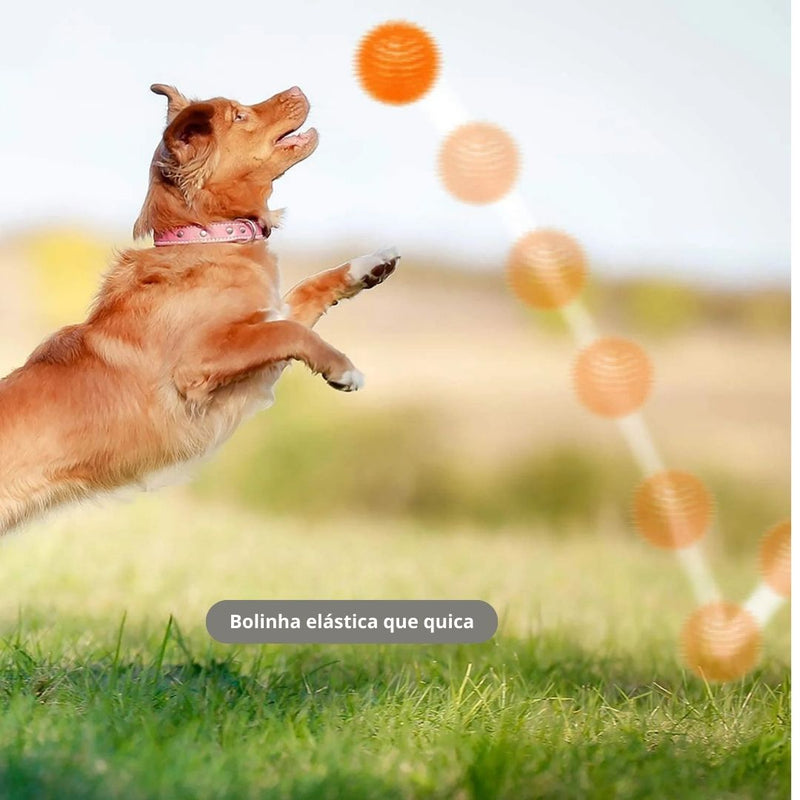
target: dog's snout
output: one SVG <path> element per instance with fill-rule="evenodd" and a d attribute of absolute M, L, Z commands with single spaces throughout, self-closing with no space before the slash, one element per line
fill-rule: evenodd
<path fill-rule="evenodd" d="M 293 86 L 286 90 L 279 95 L 280 100 L 283 104 L 287 104 L 291 106 L 302 105 L 308 104 L 308 99 L 302 90 L 297 86 Z"/>

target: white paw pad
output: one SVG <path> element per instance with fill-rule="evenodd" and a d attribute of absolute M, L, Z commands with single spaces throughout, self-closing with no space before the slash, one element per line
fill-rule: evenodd
<path fill-rule="evenodd" d="M 400 255 L 396 247 L 390 247 L 379 250 L 372 254 L 362 256 L 352 259 L 350 263 L 350 275 L 354 284 L 358 284 L 362 288 L 370 288 L 384 281 L 394 270 Z"/>
<path fill-rule="evenodd" d="M 364 387 L 364 375 L 359 370 L 355 369 L 347 370 L 335 379 L 328 379 L 329 385 L 338 390 L 347 392 L 356 391 Z"/>

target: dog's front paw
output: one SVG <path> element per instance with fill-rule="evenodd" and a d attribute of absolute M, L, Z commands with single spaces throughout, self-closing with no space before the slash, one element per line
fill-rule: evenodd
<path fill-rule="evenodd" d="M 337 376 L 326 376 L 327 383 L 332 387 L 338 390 L 348 392 L 356 391 L 362 388 L 364 384 L 364 375 L 356 368 L 346 370 Z"/>
<path fill-rule="evenodd" d="M 393 273 L 401 256 L 395 247 L 389 247 L 368 255 L 357 257 L 350 262 L 350 275 L 351 285 L 358 291 L 371 288 L 381 283 Z"/>

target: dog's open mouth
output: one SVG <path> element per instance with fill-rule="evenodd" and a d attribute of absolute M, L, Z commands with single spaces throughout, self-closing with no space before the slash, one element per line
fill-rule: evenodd
<path fill-rule="evenodd" d="M 316 129 L 310 128 L 306 131 L 297 133 L 297 128 L 294 128 L 281 135 L 275 142 L 275 147 L 295 147 L 305 145 L 316 136 Z"/>

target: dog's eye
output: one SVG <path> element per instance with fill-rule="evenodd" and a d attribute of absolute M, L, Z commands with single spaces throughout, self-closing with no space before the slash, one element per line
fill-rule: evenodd
<path fill-rule="evenodd" d="M 237 111 L 234 115 L 234 121 L 245 121 L 247 118 L 247 114 L 242 111 Z"/>

